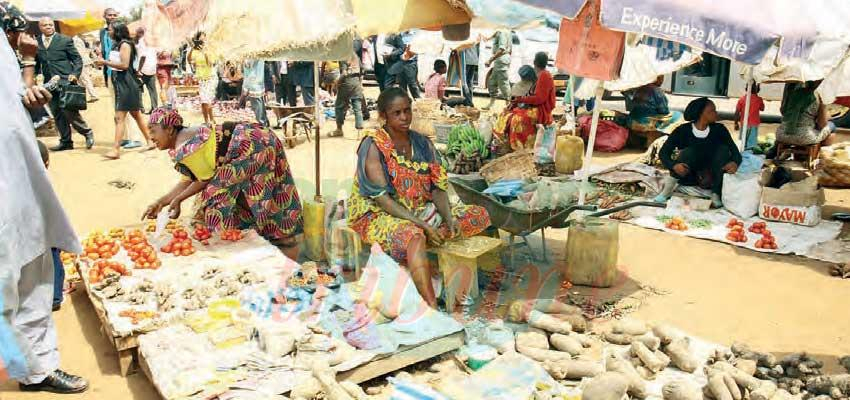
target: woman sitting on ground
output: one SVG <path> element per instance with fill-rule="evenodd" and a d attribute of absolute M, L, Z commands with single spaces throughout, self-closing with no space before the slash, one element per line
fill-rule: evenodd
<path fill-rule="evenodd" d="M 628 100 L 627 103 L 627 111 L 629 111 L 629 129 L 633 131 L 644 132 L 649 132 L 656 131 L 668 134 L 684 122 L 681 113 L 676 111 L 670 112 L 666 95 L 661 87 L 664 77 L 659 75 L 655 82 L 643 86 L 634 90 L 625 92 L 624 94 Z"/>
<path fill-rule="evenodd" d="M 555 106 L 556 98 L 553 77 L 546 69 L 548 62 L 548 55 L 542 51 L 535 55 L 533 70 L 527 66 L 521 67 L 519 72 L 521 80 L 512 90 L 512 101 L 500 117 L 493 131 L 503 138 L 507 138 L 514 151 L 533 146 L 537 124 L 550 125 L 553 121 L 552 112 Z M 525 90 L 530 84 L 530 89 Z"/>
<path fill-rule="evenodd" d="M 815 144 L 830 145 L 836 140 L 829 123 L 827 108 L 823 103 L 819 95 L 815 91 L 822 81 L 810 81 L 803 83 L 787 83 L 784 90 L 781 106 L 782 121 L 776 132 L 776 142 L 796 145 L 811 145 Z"/>
<path fill-rule="evenodd" d="M 663 202 L 668 200 L 678 184 L 689 186 L 698 186 L 712 191 L 711 200 L 715 207 L 722 207 L 721 196 L 724 173 L 735 174 L 743 158 L 725 126 L 717 122 L 717 111 L 714 103 L 704 97 L 692 101 L 686 108 L 684 116 L 689 123 L 682 125 L 675 129 L 661 148 L 659 156 L 663 164 L 670 172 L 670 176 L 665 180 L 662 192 L 656 197 L 656 201 Z"/>
<path fill-rule="evenodd" d="M 168 151 L 175 164 L 175 168 L 184 178 L 169 192 L 160 198 L 147 209 L 144 217 L 155 219 L 162 208 L 169 207 L 172 219 L 179 216 L 182 202 L 199 193 L 202 206 L 195 217 L 212 231 L 227 229 L 253 229 L 283 251 L 292 260 L 298 260 L 298 237 L 303 231 L 301 204 L 282 144 L 272 132 L 256 124 L 228 122 L 214 129 L 205 126 L 185 127 L 181 116 L 173 109 L 157 108 L 150 115 L 152 138 L 158 149 Z"/>
<path fill-rule="evenodd" d="M 436 307 L 436 298 L 431 281 L 432 272 L 426 254 L 427 244 L 441 245 L 446 239 L 457 237 L 469 237 L 480 233 L 491 224 L 486 210 L 479 206 L 450 206 L 448 198 L 446 173 L 431 141 L 424 136 L 410 129 L 412 119 L 411 100 L 403 89 L 393 87 L 383 91 L 377 100 L 380 117 L 384 124 L 377 130 L 365 132 L 365 136 L 358 149 L 357 168 L 349 207 L 348 224 L 366 244 L 378 244 L 398 262 L 407 266 L 418 292 L 431 307 Z"/>

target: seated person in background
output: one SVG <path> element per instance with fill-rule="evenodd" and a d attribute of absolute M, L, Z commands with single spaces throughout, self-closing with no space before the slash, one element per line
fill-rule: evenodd
<path fill-rule="evenodd" d="M 379 244 L 394 260 L 406 266 L 419 293 L 430 306 L 436 308 L 436 296 L 431 281 L 432 273 L 426 252 L 429 243 L 439 246 L 447 239 L 459 237 L 470 237 L 480 233 L 490 225 L 490 218 L 485 209 L 479 206 L 451 205 L 447 194 L 448 184 L 447 177 L 434 146 L 428 138 L 410 129 L 413 118 L 411 100 L 404 89 L 394 87 L 383 90 L 377 100 L 378 110 L 384 125 L 375 130 L 367 130 L 357 152 L 357 164 L 352 193 L 349 200 L 348 225 L 368 244 Z"/>
<path fill-rule="evenodd" d="M 836 140 L 829 122 L 826 107 L 820 97 L 815 91 L 822 81 L 809 81 L 804 83 L 786 83 L 784 91 L 780 110 L 782 115 L 781 125 L 776 132 L 776 142 L 797 145 L 811 145 L 815 144 L 830 145 Z"/>
<path fill-rule="evenodd" d="M 429 77 L 425 84 L 425 97 L 431 99 L 438 99 L 442 102 L 446 101 L 445 91 L 447 84 L 445 75 L 448 69 L 445 61 L 439 59 L 434 62 L 434 72 Z"/>
<path fill-rule="evenodd" d="M 670 172 L 670 176 L 665 179 L 663 190 L 654 200 L 661 202 L 667 201 L 678 184 L 689 186 L 698 186 L 712 191 L 711 198 L 713 206 L 722 207 L 721 196 L 724 173 L 735 174 L 743 158 L 726 127 L 718 122 L 715 104 L 703 96 L 689 103 L 683 116 L 689 123 L 677 127 L 662 146 L 659 156 L 663 164 Z"/>
<path fill-rule="evenodd" d="M 664 77 L 659 75 L 655 82 L 643 86 L 623 93 L 626 98 L 626 107 L 629 112 L 629 129 L 633 131 L 644 132 L 658 131 L 668 134 L 684 122 L 680 112 L 670 112 L 666 95 L 661 87 Z"/>
<path fill-rule="evenodd" d="M 521 67 L 519 73 L 522 81 L 512 88 L 512 100 L 497 122 L 494 132 L 509 140 L 512 150 L 518 150 L 533 146 L 537 124 L 550 125 L 553 121 L 552 112 L 556 102 L 554 83 L 552 76 L 546 69 L 548 62 L 548 55 L 542 51 L 535 55 L 533 70 L 528 66 Z M 531 84 L 530 90 L 525 90 L 525 86 Z"/>

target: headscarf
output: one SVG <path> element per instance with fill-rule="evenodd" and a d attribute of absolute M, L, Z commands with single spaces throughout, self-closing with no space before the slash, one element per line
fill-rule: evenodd
<path fill-rule="evenodd" d="M 781 111 L 783 121 L 789 123 L 789 126 L 796 126 L 807 108 L 818 99 L 813 90 L 808 88 L 809 83 L 788 83 L 784 93 L 785 97 Z"/>
<path fill-rule="evenodd" d="M 183 119 L 177 111 L 171 108 L 161 107 L 152 111 L 149 118 L 149 124 L 157 124 L 166 127 L 183 127 Z"/>
<path fill-rule="evenodd" d="M 522 65 L 519 70 L 518 73 L 522 80 L 527 81 L 535 82 L 537 79 L 537 75 L 533 67 L 526 65 Z"/>
<path fill-rule="evenodd" d="M 689 122 L 693 122 L 699 119 L 703 112 L 710 102 L 710 100 L 706 97 L 701 97 L 690 102 L 686 107 L 684 111 L 684 119 Z"/>

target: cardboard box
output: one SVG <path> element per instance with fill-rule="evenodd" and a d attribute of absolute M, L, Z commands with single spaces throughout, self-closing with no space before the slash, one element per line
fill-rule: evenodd
<path fill-rule="evenodd" d="M 808 226 L 813 226 L 819 224 L 821 220 L 821 209 L 825 202 L 824 190 L 817 187 L 817 176 L 810 176 L 801 180 L 793 181 L 784 185 L 779 189 L 767 187 L 763 188 L 759 210 L 759 215 L 762 219 Z M 766 184 L 770 179 L 774 169 L 765 169 L 761 181 L 762 185 Z"/>

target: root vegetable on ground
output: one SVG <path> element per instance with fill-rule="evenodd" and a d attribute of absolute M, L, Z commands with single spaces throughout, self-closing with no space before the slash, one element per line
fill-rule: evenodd
<path fill-rule="evenodd" d="M 588 322 L 582 315 L 576 314 L 549 314 L 555 318 L 567 322 L 571 325 L 573 332 L 583 333 L 587 331 L 588 327 Z"/>
<path fill-rule="evenodd" d="M 552 316 L 533 309 L 529 314 L 528 321 L 529 326 L 543 330 L 552 333 L 568 334 L 573 331 L 570 323 L 556 318 Z"/>
<path fill-rule="evenodd" d="M 511 303 L 508 313 L 508 320 L 514 322 L 527 322 L 529 317 L 530 312 L 534 310 L 550 314 L 582 315 L 582 310 L 578 307 L 566 304 L 555 300 L 545 299 L 532 299 L 530 300 L 518 300 Z"/>
<path fill-rule="evenodd" d="M 695 383 L 685 380 L 677 380 L 669 382 L 662 387 L 662 396 L 664 400 L 703 400 L 703 392 Z"/>
<path fill-rule="evenodd" d="M 662 345 L 666 345 L 670 343 L 674 340 L 682 337 L 674 327 L 664 324 L 659 324 L 652 327 L 653 334 L 660 339 Z"/>
<path fill-rule="evenodd" d="M 605 367 L 607 371 L 614 372 L 618 372 L 624 374 L 629 380 L 628 394 L 634 397 L 640 398 L 644 398 L 648 395 L 645 381 L 640 375 L 631 363 L 611 353 L 605 360 Z"/>
<path fill-rule="evenodd" d="M 543 367 L 550 375 L 554 379 L 559 380 L 563 380 L 567 378 L 567 371 L 565 367 L 560 363 L 556 361 L 545 361 L 541 363 Z"/>
<path fill-rule="evenodd" d="M 754 375 L 757 369 L 757 362 L 754 360 L 743 359 L 739 359 L 735 361 L 734 366 L 750 375 Z"/>
<path fill-rule="evenodd" d="M 603 339 L 608 342 L 613 344 L 624 345 L 630 345 L 633 340 L 633 336 L 629 335 L 609 332 L 605 332 L 603 335 Z"/>
<path fill-rule="evenodd" d="M 525 347 L 536 348 L 546 350 L 550 349 L 548 339 L 545 333 L 539 330 L 535 329 L 524 332 L 520 332 L 516 334 L 516 347 Z"/>
<path fill-rule="evenodd" d="M 678 339 L 673 341 L 665 347 L 664 351 L 670 358 L 672 363 L 678 368 L 683 371 L 690 373 L 694 372 L 698 367 L 698 362 L 691 353 L 687 339 Z"/>
<path fill-rule="evenodd" d="M 574 356 L 582 353 L 584 349 L 581 343 L 576 339 L 570 336 L 561 334 L 552 334 L 549 339 L 551 346 L 558 350 L 569 353 Z"/>
<path fill-rule="evenodd" d="M 615 322 L 612 328 L 612 332 L 615 333 L 627 334 L 628 335 L 637 336 L 645 334 L 649 331 L 649 327 L 642 321 L 630 318 L 626 318 Z"/>
<path fill-rule="evenodd" d="M 736 343 L 731 346 L 732 353 L 739 358 L 754 360 L 757 361 L 759 367 L 773 368 L 777 363 L 777 359 L 773 354 L 757 352 L 752 350 L 746 344 Z"/>
<path fill-rule="evenodd" d="M 584 360 L 567 360 L 559 362 L 559 364 L 566 369 L 567 379 L 571 379 L 578 380 L 584 378 L 593 377 L 603 373 L 606 370 L 600 362 Z"/>
<path fill-rule="evenodd" d="M 650 350 L 642 342 L 632 342 L 631 347 L 631 353 L 640 359 L 644 366 L 655 373 L 659 372 L 668 366 L 663 359 L 659 358 L 657 354 Z"/>
<path fill-rule="evenodd" d="M 742 392 L 733 378 L 727 373 L 723 373 L 723 379 L 731 395 L 734 400 L 742 400 L 743 396 Z"/>
<path fill-rule="evenodd" d="M 623 374 L 615 372 L 605 372 L 589 380 L 582 390 L 582 400 L 621 400 L 625 395 L 629 386 L 629 379 Z"/>
<path fill-rule="evenodd" d="M 734 399 L 725 381 L 724 376 L 726 373 L 717 371 L 709 374 L 707 386 L 709 395 L 716 400 L 734 400 Z"/>
<path fill-rule="evenodd" d="M 538 362 L 555 361 L 566 361 L 570 360 L 572 356 L 568 353 L 554 350 L 549 350 L 532 347 L 523 346 L 518 344 L 517 349 L 518 352 Z"/>

